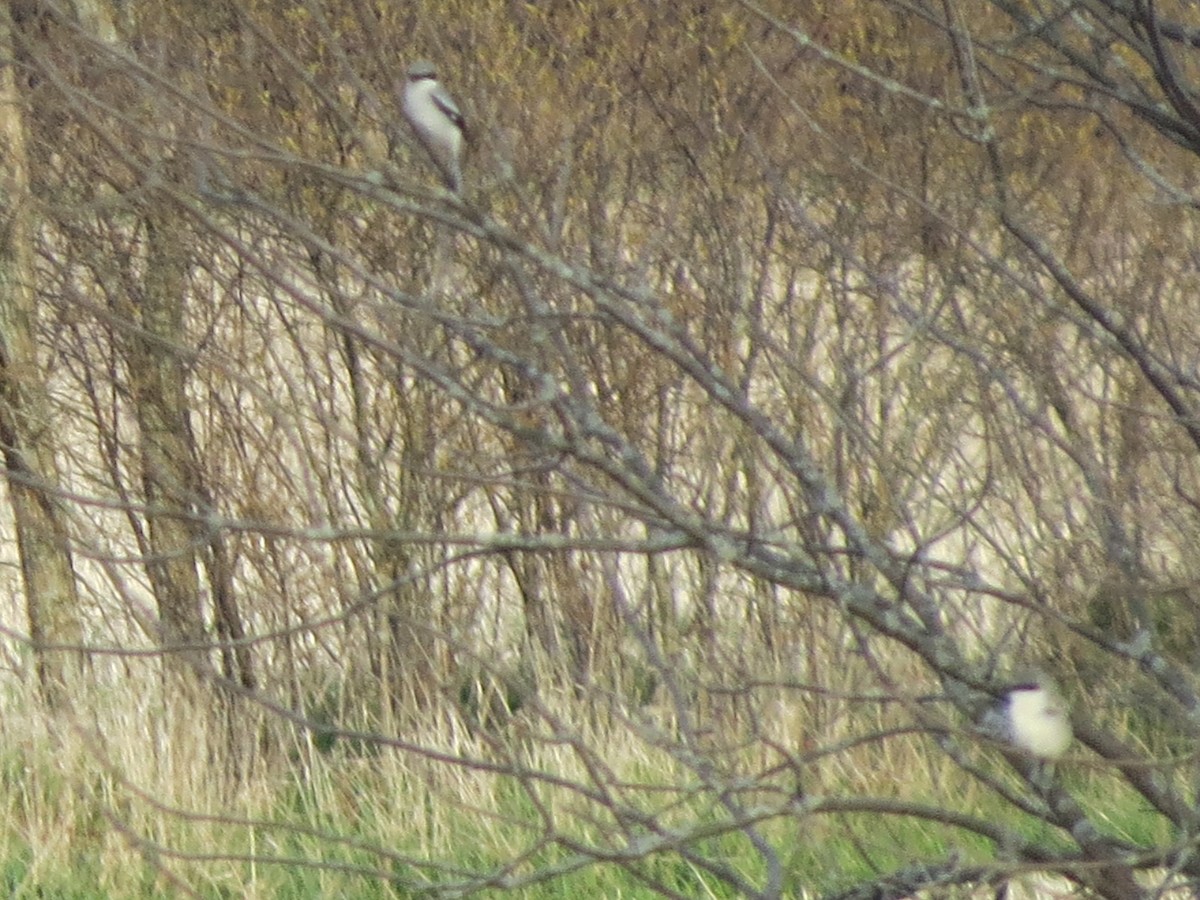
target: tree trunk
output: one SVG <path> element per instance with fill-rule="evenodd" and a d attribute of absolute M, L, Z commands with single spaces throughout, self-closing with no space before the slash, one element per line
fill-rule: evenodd
<path fill-rule="evenodd" d="M 16 530 L 29 625 L 41 687 L 51 705 L 60 704 L 81 656 L 46 648 L 56 645 L 79 645 L 82 639 L 78 597 L 64 510 L 58 500 L 59 473 L 50 404 L 36 356 L 34 259 L 28 164 L 22 108 L 12 65 L 0 66 L 0 151 L 4 220 L 0 225 L 0 432 Z M 13 24 L 7 3 L 0 12 L 0 52 L 6 60 L 14 58 Z"/>
<path fill-rule="evenodd" d="M 186 359 L 181 358 L 184 346 L 184 299 L 186 292 L 186 259 L 181 248 L 187 246 L 165 215 L 154 211 L 146 217 L 148 249 L 144 290 L 139 300 L 140 330 L 128 343 L 128 363 L 139 431 L 144 498 L 147 510 L 149 550 L 146 567 L 160 615 L 161 639 L 169 659 L 193 669 L 207 667 L 197 553 L 207 542 L 196 517 L 199 497 L 192 434 L 187 414 L 185 383 Z"/>

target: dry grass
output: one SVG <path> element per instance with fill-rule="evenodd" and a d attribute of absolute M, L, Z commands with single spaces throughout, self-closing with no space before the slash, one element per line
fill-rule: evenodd
<path fill-rule="evenodd" d="M 569 690 L 545 690 L 510 720 L 489 731 L 470 728 L 452 703 L 415 724 L 382 729 L 378 745 L 342 739 L 329 752 L 318 752 L 310 735 L 243 702 L 231 744 L 224 715 L 202 705 L 164 702 L 163 682 L 150 664 L 107 681 L 101 673 L 79 693 L 71 710 L 49 719 L 30 691 L 11 685 L 0 699 L 9 739 L 0 754 L 0 870 L 11 893 L 37 885 L 59 896 L 139 897 L 193 890 L 203 896 L 272 897 L 338 895 L 393 896 L 387 879 L 453 881 L 502 871 L 516 881 L 565 862 L 573 852 L 613 853 L 647 832 L 630 815 L 653 815 L 660 826 L 682 834 L 725 819 L 712 785 L 722 782 L 743 806 L 782 808 L 800 786 L 806 795 L 899 798 L 981 814 L 995 801 L 924 738 L 894 729 L 911 723 L 902 704 L 847 704 L 828 692 L 816 703 L 802 691 L 773 690 L 763 702 L 697 702 L 697 730 L 690 757 L 667 705 L 627 708 L 597 692 L 584 704 Z M 850 875 L 958 852 L 985 862 L 992 848 L 950 828 L 896 817 L 781 814 L 761 827 L 783 859 L 795 896 Z M 616 866 L 592 867 L 568 876 L 577 894 L 647 896 L 649 891 Z M 741 835 L 714 833 L 695 842 L 754 882 L 761 876 L 761 862 Z M 689 864 L 667 851 L 644 865 L 691 896 L 715 889 Z M 533 884 L 523 896 L 551 896 L 563 888 Z M 369 717 L 360 709 L 343 727 L 369 728 Z M 1040 881 L 1026 896 L 1052 896 Z"/>

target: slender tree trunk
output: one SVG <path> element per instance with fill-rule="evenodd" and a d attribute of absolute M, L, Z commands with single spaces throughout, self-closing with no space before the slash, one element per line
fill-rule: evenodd
<path fill-rule="evenodd" d="M 61 702 L 80 655 L 46 650 L 50 644 L 78 645 L 82 639 L 78 597 L 64 511 L 56 494 L 59 476 L 50 403 L 36 356 L 34 254 L 28 163 L 22 107 L 12 64 L 0 68 L 0 207 L 3 211 L 0 221 L 0 433 L 17 536 L 29 625 L 41 687 L 52 706 Z M 13 24 L 7 3 L 0 10 L 0 53 L 6 61 L 14 58 Z"/>
<path fill-rule="evenodd" d="M 143 296 L 139 298 L 140 330 L 129 342 L 128 363 L 139 430 L 144 497 L 147 508 L 149 552 L 146 567 L 160 615 L 162 642 L 176 661 L 190 668 L 207 666 L 207 655 L 202 649 L 206 639 L 200 598 L 199 551 L 208 543 L 196 519 L 200 496 L 195 471 L 195 459 L 185 391 L 184 322 L 187 264 L 182 248 L 187 246 L 165 215 L 153 212 L 146 217 L 148 256 Z"/>
<path fill-rule="evenodd" d="M 373 542 L 370 551 L 374 580 L 371 590 L 383 589 L 371 622 L 372 670 L 385 695 L 384 702 L 392 714 L 402 715 L 427 706 L 437 689 L 437 649 L 430 642 L 427 630 L 437 616 L 425 583 L 410 581 L 415 550 L 395 541 L 379 538 Z M 435 411 L 426 408 L 426 388 L 412 390 L 397 384 L 396 390 L 408 410 L 402 435 L 404 463 L 387 464 L 386 455 L 377 448 L 370 412 L 370 395 L 362 353 L 354 338 L 342 336 L 342 354 L 348 377 L 357 449 L 357 473 L 371 528 L 380 535 L 394 529 L 407 530 L 430 526 L 432 517 L 415 478 L 408 476 L 409 471 L 431 468 L 432 442 L 427 433 L 427 419 Z M 318 276 L 327 284 L 332 304 L 344 315 L 349 315 L 330 272 L 318 266 Z"/>

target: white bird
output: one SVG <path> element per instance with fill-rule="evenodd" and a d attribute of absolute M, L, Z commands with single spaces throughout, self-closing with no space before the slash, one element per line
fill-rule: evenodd
<path fill-rule="evenodd" d="M 409 67 L 402 95 L 402 111 L 420 141 L 441 172 L 446 186 L 456 194 L 461 193 L 462 187 L 461 158 L 464 144 L 465 122 L 459 107 L 437 79 L 436 68 L 431 62 L 422 60 L 414 63 Z"/>
<path fill-rule="evenodd" d="M 1012 745 L 1041 761 L 1052 761 L 1061 757 L 1073 739 L 1073 735 L 1066 703 L 1051 680 L 1043 675 L 1035 675 L 1014 684 L 1007 690 L 1002 708 L 1004 737 Z"/>

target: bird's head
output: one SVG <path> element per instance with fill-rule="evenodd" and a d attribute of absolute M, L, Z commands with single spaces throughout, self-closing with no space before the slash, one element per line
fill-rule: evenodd
<path fill-rule="evenodd" d="M 431 62 L 427 60 L 420 60 L 411 64 L 407 70 L 408 80 L 413 81 L 417 81 L 427 79 L 436 79 L 437 75 L 436 66 Z"/>

